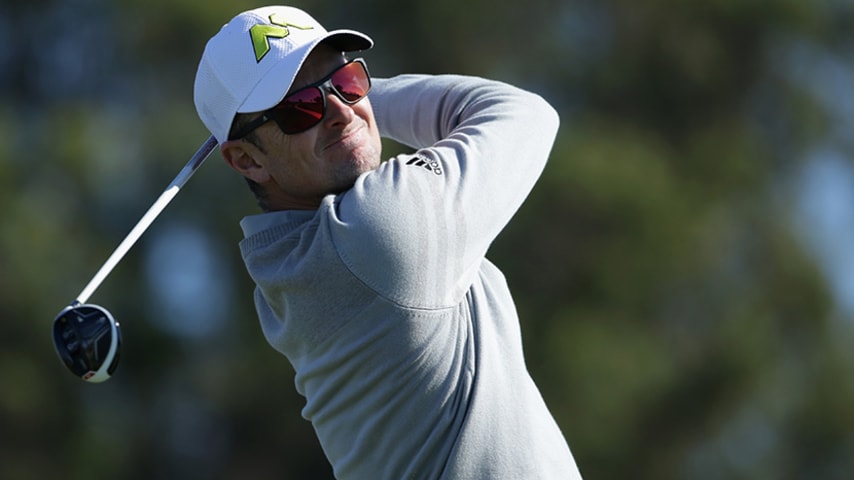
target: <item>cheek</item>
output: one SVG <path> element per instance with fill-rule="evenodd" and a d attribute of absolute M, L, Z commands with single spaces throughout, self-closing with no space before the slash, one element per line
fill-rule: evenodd
<path fill-rule="evenodd" d="M 356 106 L 360 107 L 357 113 L 367 124 L 370 138 L 370 142 L 379 156 L 381 149 L 381 141 L 380 136 L 371 105 L 368 99 L 366 98 Z"/>
<path fill-rule="evenodd" d="M 295 179 L 303 179 L 310 169 L 306 166 L 310 163 L 311 155 L 307 153 L 312 151 L 310 147 L 303 145 L 304 142 L 301 136 L 288 136 L 282 135 L 272 147 L 274 153 L 270 157 L 271 159 L 269 167 L 271 173 L 277 182 L 281 185 L 293 183 Z"/>

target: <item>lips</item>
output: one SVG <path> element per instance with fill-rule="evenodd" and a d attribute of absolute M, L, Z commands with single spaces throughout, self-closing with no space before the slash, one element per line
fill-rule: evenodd
<path fill-rule="evenodd" d="M 360 125 L 350 129 L 344 130 L 341 135 L 337 136 L 324 146 L 321 151 L 325 152 L 325 151 L 338 148 L 352 148 L 359 145 L 359 133 L 363 130 L 363 126 Z"/>

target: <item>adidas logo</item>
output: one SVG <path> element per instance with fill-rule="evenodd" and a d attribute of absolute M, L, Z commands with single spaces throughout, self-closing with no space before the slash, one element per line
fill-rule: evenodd
<path fill-rule="evenodd" d="M 428 159 L 424 157 L 419 155 L 409 160 L 405 165 L 413 165 L 418 167 L 422 167 L 428 170 L 437 175 L 442 175 L 443 172 L 441 166 L 437 161 Z"/>

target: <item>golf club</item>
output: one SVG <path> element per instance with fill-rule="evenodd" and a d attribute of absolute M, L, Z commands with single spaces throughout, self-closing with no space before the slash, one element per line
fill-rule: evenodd
<path fill-rule="evenodd" d="M 63 362 L 72 373 L 88 382 L 99 383 L 109 379 L 115 370 L 118 363 L 121 340 L 119 325 L 109 311 L 100 306 L 85 303 L 129 250 L 211 153 L 218 143 L 212 135 L 202 145 L 119 245 L 75 300 L 57 315 L 53 324 L 53 337 L 55 349 Z"/>

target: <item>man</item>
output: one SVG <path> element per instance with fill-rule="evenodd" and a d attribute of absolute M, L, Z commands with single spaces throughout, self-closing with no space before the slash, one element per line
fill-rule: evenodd
<path fill-rule="evenodd" d="M 371 48 L 371 38 L 348 29 L 328 32 L 305 12 L 289 7 L 264 7 L 237 15 L 209 41 L 201 60 L 194 88 L 199 116 L 219 142 L 224 160 L 248 181 L 264 212 L 241 221 L 245 237 L 239 245 L 248 271 L 256 284 L 255 303 L 266 340 L 293 364 L 297 391 L 307 399 L 302 415 L 311 422 L 338 479 L 575 479 L 580 477 L 569 448 L 525 366 L 517 314 L 502 273 L 484 257 L 489 246 L 522 203 L 542 171 L 558 128 L 557 114 L 540 97 L 500 83 L 471 77 L 404 75 L 389 79 L 370 79 L 363 61 L 347 59 L 343 53 Z M 416 150 L 381 163 L 381 134 Z"/>

